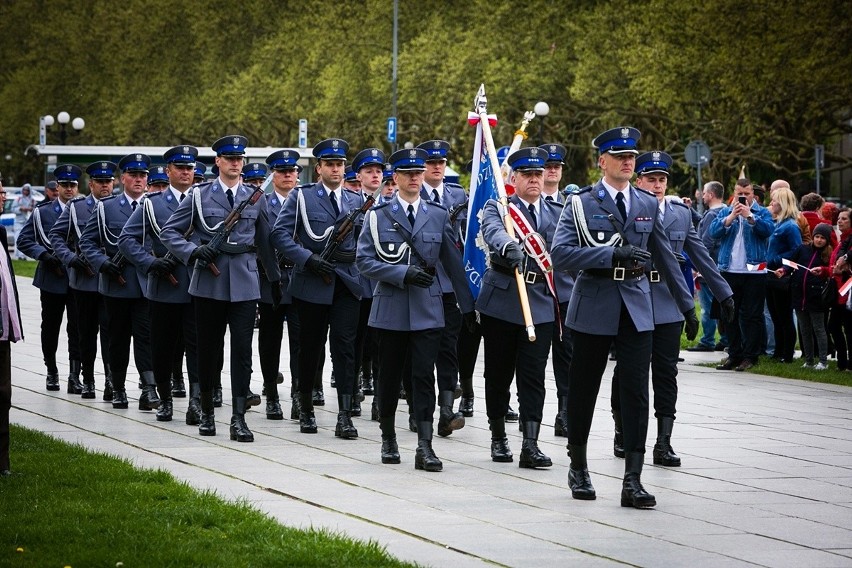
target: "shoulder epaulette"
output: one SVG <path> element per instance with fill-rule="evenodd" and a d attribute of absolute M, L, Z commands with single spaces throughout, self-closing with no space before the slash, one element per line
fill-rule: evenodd
<path fill-rule="evenodd" d="M 195 184 L 189 189 L 198 188 L 203 188 L 211 186 L 213 183 L 213 181 L 207 181 L 196 184 Z"/>
<path fill-rule="evenodd" d="M 106 197 L 100 199 L 101 202 L 104 202 L 115 198 L 118 196 L 115 194 L 113 194 Z"/>
<path fill-rule="evenodd" d="M 638 191 L 642 193 L 644 193 L 656 199 L 656 195 L 651 192 L 647 190 L 642 189 L 634 186 L 634 188 Z"/>
<path fill-rule="evenodd" d="M 444 182 L 444 186 L 451 187 L 460 189 L 464 192 L 464 187 L 457 183 L 453 182 Z"/>
<path fill-rule="evenodd" d="M 45 199 L 37 204 L 36 207 L 37 208 L 38 208 L 49 205 L 53 203 L 53 200 L 49 200 Z"/>
<path fill-rule="evenodd" d="M 551 207 L 560 209 L 564 208 L 564 203 L 559 202 L 555 199 L 552 200 L 540 199 L 540 201 L 546 204 Z"/>
<path fill-rule="evenodd" d="M 68 201 L 68 203 L 76 202 L 79 201 L 84 200 L 89 196 L 85 195 L 77 195 Z"/>
<path fill-rule="evenodd" d="M 376 210 L 379 209 L 386 207 L 390 202 L 382 202 L 384 203 L 377 204 L 372 207 L 372 209 Z"/>
<path fill-rule="evenodd" d="M 299 190 L 311 187 L 311 186 L 316 185 L 313 183 L 309 183 L 307 184 L 303 184 L 295 186 L 293 189 L 298 190 Z"/>
<path fill-rule="evenodd" d="M 667 202 L 673 205 L 677 205 L 682 207 L 686 209 L 689 209 L 689 205 L 688 207 L 683 201 L 673 201 L 675 200 L 668 201 L 667 199 Z"/>
<path fill-rule="evenodd" d="M 581 194 L 586 193 L 592 190 L 593 186 L 589 185 L 578 190 L 575 194 L 577 195 Z"/>
<path fill-rule="evenodd" d="M 429 202 L 426 203 L 430 206 L 439 208 L 444 210 L 448 210 L 448 209 L 445 205 L 429 201 Z"/>
<path fill-rule="evenodd" d="M 148 192 L 142 197 L 147 198 L 163 195 L 161 194 L 163 194 L 165 190 L 160 190 L 152 192 Z"/>

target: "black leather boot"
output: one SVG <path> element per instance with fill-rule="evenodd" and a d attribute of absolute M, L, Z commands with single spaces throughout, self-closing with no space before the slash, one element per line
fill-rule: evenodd
<path fill-rule="evenodd" d="M 107 401 L 111 401 L 113 398 L 113 385 L 112 378 L 113 380 L 111 369 L 109 365 L 105 363 L 104 366 L 105 376 L 104 391 L 102 396 L 102 400 Z"/>
<path fill-rule="evenodd" d="M 381 460 L 383 464 L 398 464 L 401 462 L 395 432 L 395 424 L 394 415 L 380 420 L 380 426 L 382 439 L 381 456 Z"/>
<path fill-rule="evenodd" d="M 474 413 L 474 400 L 473 381 L 472 377 L 465 377 L 459 376 L 460 384 L 462 388 L 462 393 L 459 405 L 459 412 L 465 417 L 472 417 Z"/>
<path fill-rule="evenodd" d="M 358 437 L 358 432 L 352 423 L 351 416 L 352 395 L 339 395 L 339 406 L 340 410 L 338 414 L 335 430 L 335 436 L 347 439 L 354 439 Z"/>
<path fill-rule="evenodd" d="M 415 469 L 433 472 L 438 472 L 442 471 L 442 463 L 433 451 L 431 441 L 432 443 L 433 426 L 432 422 L 424 422 L 417 423 L 418 439 L 418 444 L 415 455 Z"/>
<path fill-rule="evenodd" d="M 155 410 L 159 408 L 160 404 L 159 396 L 157 396 L 155 379 L 152 371 L 143 371 L 141 374 L 141 378 L 143 385 L 143 389 L 139 399 L 138 406 L 139 410 L 147 411 L 148 410 Z"/>
<path fill-rule="evenodd" d="M 647 492 L 642 485 L 640 480 L 644 458 L 644 454 L 637 452 L 626 452 L 625 457 L 625 473 L 621 495 L 621 507 L 632 507 L 640 509 L 652 508 L 656 506 L 656 502 L 655 497 Z"/>
<path fill-rule="evenodd" d="M 674 421 L 674 417 L 665 417 L 657 419 L 658 427 L 658 433 L 656 443 L 653 450 L 653 464 L 660 465 L 671 467 L 677 467 L 681 466 L 681 459 L 674 451 L 670 442 Z"/>
<path fill-rule="evenodd" d="M 245 414 L 248 404 L 246 397 L 236 397 L 232 399 L 233 408 L 233 412 L 230 424 L 230 439 L 240 442 L 253 442 L 254 438 L 253 434 L 245 422 Z"/>
<path fill-rule="evenodd" d="M 82 399 L 95 399 L 96 397 L 94 373 L 92 367 L 82 369 L 83 383 L 83 389 L 81 395 Z"/>
<path fill-rule="evenodd" d="M 261 403 L 261 399 L 260 395 L 253 393 L 249 388 L 246 395 L 247 405 L 249 407 L 259 406 Z"/>
<path fill-rule="evenodd" d="M 418 425 L 413 413 L 413 399 L 411 393 L 406 393 L 406 397 L 405 397 L 408 409 L 408 418 L 409 430 L 412 432 L 417 433 Z"/>
<path fill-rule="evenodd" d="M 113 394 L 112 399 L 112 407 L 115 409 L 127 409 L 129 406 L 125 388 L 125 375 L 114 371 L 112 373 L 113 386 L 112 390 Z"/>
<path fill-rule="evenodd" d="M 222 407 L 223 403 L 223 393 L 221 381 L 221 375 L 216 377 L 213 392 L 213 403 L 215 408 Z"/>
<path fill-rule="evenodd" d="M 156 420 L 166 422 L 171 421 L 173 417 L 172 382 L 168 381 L 157 385 L 160 397 L 160 403 L 156 415 Z"/>
<path fill-rule="evenodd" d="M 317 433 L 317 423 L 314 414 L 312 393 L 300 393 L 300 412 L 299 416 L 300 428 L 300 433 Z"/>
<path fill-rule="evenodd" d="M 325 406 L 324 390 L 320 387 L 313 390 L 312 397 L 312 406 Z"/>
<path fill-rule="evenodd" d="M 613 411 L 612 414 L 615 425 L 614 430 L 613 452 L 615 457 L 624 458 L 625 454 L 623 439 L 623 431 L 621 414 L 617 411 Z"/>
<path fill-rule="evenodd" d="M 572 498 L 580 500 L 596 500 L 596 492 L 591 482 L 587 462 L 587 445 L 573 445 L 569 443 L 568 449 L 571 460 L 569 468 L 568 481 L 569 486 L 572 492 Z"/>
<path fill-rule="evenodd" d="M 362 368 L 361 387 L 364 395 L 374 395 L 374 389 L 372 371 L 372 362 L 365 357 L 362 362 Z"/>
<path fill-rule="evenodd" d="M 188 407 L 185 418 L 186 425 L 199 425 L 201 422 L 201 409 L 200 394 L 201 392 L 199 383 L 189 383 L 189 398 Z"/>
<path fill-rule="evenodd" d="M 362 415 L 361 401 L 365 399 L 363 392 L 359 390 L 352 398 L 351 408 L 350 411 L 351 416 L 358 417 Z"/>
<path fill-rule="evenodd" d="M 505 417 L 505 422 L 518 422 L 519 418 L 519 414 L 513 410 L 511 406 L 507 406 L 507 411 Z"/>
<path fill-rule="evenodd" d="M 81 361 L 70 360 L 70 368 L 67 391 L 68 394 L 81 394 L 83 390 L 83 386 L 80 380 L 80 374 L 82 367 Z"/>
<path fill-rule="evenodd" d="M 568 414 L 567 410 L 568 402 L 568 397 L 559 397 L 558 402 L 558 412 L 556 416 L 554 427 L 554 435 L 558 437 L 568 437 Z"/>
<path fill-rule="evenodd" d="M 490 419 L 489 422 L 491 433 L 491 459 L 495 462 L 507 463 L 513 461 L 513 455 L 510 449 L 506 435 L 505 428 L 505 419 L 502 417 L 497 419 Z"/>
<path fill-rule="evenodd" d="M 377 400 L 376 402 L 375 397 L 371 403 L 371 421 L 380 421 L 380 415 Z"/>
<path fill-rule="evenodd" d="M 58 375 L 58 369 L 53 370 L 48 370 L 45 378 L 46 382 L 46 391 L 60 391 L 60 383 Z"/>
<path fill-rule="evenodd" d="M 537 444 L 540 428 L 540 422 L 527 421 L 522 424 L 523 428 L 523 437 L 522 448 L 519 460 L 519 467 L 524 468 L 540 468 L 552 466 L 552 460 L 541 451 Z"/>
<path fill-rule="evenodd" d="M 290 420 L 299 420 L 300 399 L 300 395 L 297 385 L 291 385 L 291 405 Z"/>
<path fill-rule="evenodd" d="M 284 416 L 280 403 L 276 384 L 269 386 L 265 387 L 267 392 L 266 411 L 266 417 L 270 420 L 283 420 Z"/>
<path fill-rule="evenodd" d="M 171 380 L 171 393 L 172 397 L 177 398 L 184 398 L 188 395 L 185 386 L 185 380 L 182 372 L 173 373 Z"/>
<path fill-rule="evenodd" d="M 444 437 L 451 435 L 456 430 L 463 428 L 465 424 L 465 418 L 459 413 L 453 411 L 454 397 L 453 391 L 440 391 L 438 397 L 439 404 L 440 408 L 439 412 L 438 431 L 438 435 Z"/>
<path fill-rule="evenodd" d="M 334 371 L 332 370 L 330 377 L 330 385 L 332 388 L 336 388 L 336 380 Z"/>
<path fill-rule="evenodd" d="M 202 436 L 212 436 L 216 435 L 216 431 L 214 409 L 215 408 L 213 391 L 201 391 L 200 395 L 201 417 L 199 427 L 199 434 Z"/>

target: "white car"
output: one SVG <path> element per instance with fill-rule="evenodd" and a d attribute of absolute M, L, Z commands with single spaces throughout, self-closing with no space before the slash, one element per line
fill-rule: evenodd
<path fill-rule="evenodd" d="M 5 188 L 6 194 L 6 201 L 1 215 L 0 213 L 0 224 L 5 227 L 7 234 L 7 247 L 10 252 L 14 251 L 16 237 L 15 226 L 15 214 L 13 210 L 21 196 L 21 191 L 20 187 L 13 187 L 11 188 Z M 31 193 L 36 203 L 42 202 L 45 198 L 44 194 L 34 188 Z"/>

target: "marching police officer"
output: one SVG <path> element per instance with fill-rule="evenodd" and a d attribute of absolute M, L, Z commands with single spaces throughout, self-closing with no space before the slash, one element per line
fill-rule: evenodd
<path fill-rule="evenodd" d="M 605 131 L 592 142 L 599 151 L 598 165 L 604 175 L 599 182 L 573 196 L 563 210 L 554 240 L 552 258 L 556 269 L 582 271 L 576 279 L 565 323 L 571 329 L 575 352 L 584 355 L 572 359 L 569 375 L 570 395 L 568 401 L 569 431 L 568 447 L 570 455 L 569 483 L 574 499 L 594 499 L 596 495 L 589 475 L 586 454 L 588 437 L 601 378 L 607 362 L 610 347 L 614 344 L 620 373 L 621 411 L 624 428 L 625 470 L 621 498 L 622 506 L 648 508 L 656 505 L 656 499 L 643 488 L 641 479 L 648 415 L 648 362 L 651 357 L 651 335 L 654 325 L 649 283 L 645 275 L 644 263 L 652 258 L 656 267 L 664 276 L 679 310 L 690 323 L 686 329 L 697 331 L 693 301 L 659 220 L 658 202 L 653 196 L 631 185 L 640 134 L 634 127 L 621 127 Z"/>
<path fill-rule="evenodd" d="M 149 174 L 147 179 L 148 191 L 164 191 L 170 184 L 169 177 L 165 166 L 161 165 L 157 165 L 155 166 L 151 166 L 149 170 Z"/>
<path fill-rule="evenodd" d="M 170 254 L 160 239 L 161 228 L 185 199 L 192 184 L 197 148 L 188 145 L 173 147 L 165 153 L 167 184 L 166 189 L 147 193 L 142 205 L 131 214 L 119 237 L 119 247 L 123 254 L 148 277 L 143 292 L 149 303 L 153 371 L 161 403 L 156 415 L 157 421 L 171 421 L 173 413 L 173 386 L 171 380 L 174 361 L 180 359 L 185 347 L 190 385 L 190 399 L 186 419 L 188 425 L 200 424 L 200 388 L 198 380 L 196 327 L 194 310 L 188 290 L 190 279 L 189 270 Z"/>
<path fill-rule="evenodd" d="M 678 309 L 668 287 L 657 271 L 653 270 L 648 276 L 652 295 L 654 326 L 652 337 L 651 377 L 654 394 L 654 404 L 658 435 L 653 451 L 653 464 L 667 466 L 681 466 L 681 460 L 674 451 L 670 442 L 675 416 L 677 396 L 677 367 L 684 316 Z M 666 152 L 654 151 L 642 154 L 636 158 L 636 187 L 652 193 L 659 203 L 659 218 L 676 257 L 683 259 L 681 252 L 685 250 L 716 298 L 720 298 L 725 320 L 732 316 L 734 307 L 731 288 L 722 276 L 694 228 L 689 208 L 679 200 L 666 198 L 667 182 L 672 160 Z M 620 443 L 621 434 L 620 371 L 617 366 L 612 379 L 612 412 L 616 426 L 616 438 L 613 446 L 617 457 L 624 457 L 624 450 Z"/>
<path fill-rule="evenodd" d="M 441 345 L 436 363 L 439 409 L 438 436 L 450 436 L 454 430 L 462 428 L 465 423 L 465 417 L 459 412 L 454 412 L 453 403 L 459 382 L 459 366 L 457 352 L 457 344 L 462 322 L 461 314 L 459 310 L 451 281 L 447 274 L 447 268 L 443 266 L 443 262 L 438 262 L 437 268 L 444 306 L 445 327 L 441 336 Z M 453 228 L 454 242 L 460 247 L 460 227 L 463 223 L 463 218 L 455 209 L 467 201 L 466 193 L 461 186 L 444 181 L 448 152 L 451 144 L 443 140 L 431 140 L 418 145 L 427 155 L 421 190 L 421 199 L 440 205 L 449 211 L 454 211 Z M 461 395 L 460 387 L 457 394 Z"/>
<path fill-rule="evenodd" d="M 82 365 L 83 385 L 90 384 L 94 389 L 94 365 L 97 354 L 99 332 L 105 376 L 103 401 L 113 401 L 112 376 L 109 361 L 109 344 L 108 321 L 103 297 L 98 291 L 98 277 L 90 263 L 80 250 L 79 243 L 82 232 L 100 200 L 112 195 L 115 171 L 119 168 L 114 162 L 102 161 L 90 164 L 85 171 L 89 177 L 90 195 L 72 197 L 51 229 L 48 236 L 55 252 L 65 266 L 68 273 L 69 290 L 74 297 L 74 304 L 78 313 L 87 315 L 77 318 L 79 349 Z M 68 186 L 60 186 L 69 196 Z"/>
<path fill-rule="evenodd" d="M 432 449 L 433 416 L 435 404 L 435 383 L 433 371 L 440 347 L 444 325 L 444 305 L 440 282 L 436 281 L 436 264 L 440 261 L 446 268 L 462 312 L 473 317 L 473 304 L 446 209 L 422 199 L 420 193 L 427 152 L 420 148 L 396 151 L 389 159 L 394 168 L 394 178 L 399 186 L 397 196 L 388 204 L 383 204 L 368 212 L 358 245 L 358 267 L 365 276 L 377 282 L 374 294 L 369 323 L 376 330 L 380 351 L 378 393 L 381 405 L 379 410 L 382 435 L 381 459 L 383 463 L 399 463 L 400 459 L 394 425 L 397 381 L 405 366 L 406 356 L 411 359 L 414 415 L 417 423 L 418 445 L 415 456 L 415 468 L 430 471 L 442 471 L 442 463 Z"/>
<path fill-rule="evenodd" d="M 486 407 L 492 434 L 491 455 L 494 462 L 510 462 L 514 459 L 505 434 L 505 418 L 508 407 L 513 376 L 517 376 L 517 382 L 523 443 L 519 464 L 523 468 L 551 467 L 552 460 L 542 453 L 537 444 L 545 395 L 544 378 L 554 325 L 558 295 L 548 251 L 562 210 L 558 205 L 541 199 L 544 167 L 548 154 L 540 148 L 532 147 L 516 151 L 506 158 L 513 171 L 512 177 L 515 193 L 508 201 L 508 210 L 495 200 L 488 201 L 483 209 L 481 233 L 490 250 L 490 265 L 483 277 L 481 290 L 476 303 L 480 318 L 485 350 L 485 383 Z M 515 273 L 516 268 L 523 275 L 535 332 L 536 340 L 531 343 L 526 330 Z M 511 216 L 516 235 L 510 236 L 504 223 L 506 215 Z"/>
<path fill-rule="evenodd" d="M 67 392 L 71 394 L 82 394 L 82 398 L 95 398 L 94 385 L 81 385 L 79 379 L 82 368 L 77 323 L 77 314 L 73 294 L 68 291 L 68 275 L 60 259 L 55 253 L 48 237 L 49 232 L 61 214 L 68 201 L 77 195 L 78 181 L 83 171 L 76 165 L 59 165 L 54 172 L 61 189 L 56 200 L 45 200 L 36 206 L 17 237 L 16 246 L 21 253 L 38 261 L 32 284 L 40 289 L 42 353 L 47 370 L 45 387 L 50 391 L 56 391 L 60 389 L 56 359 L 56 354 L 63 313 L 67 313 L 66 328 L 70 369 Z"/>
<path fill-rule="evenodd" d="M 147 276 L 143 270 L 129 262 L 118 249 L 118 238 L 131 213 L 139 207 L 145 192 L 150 159 L 146 154 L 135 153 L 125 156 L 119 163 L 123 193 L 100 199 L 80 238 L 80 250 L 99 277 L 98 290 L 104 297 L 110 335 L 109 357 L 113 386 L 113 408 L 128 408 L 125 386 L 132 338 L 135 362 L 143 387 L 138 404 L 139 410 L 156 410 L 160 405 L 151 360 L 150 327 L 148 303 L 142 291 L 146 284 Z"/>
<path fill-rule="evenodd" d="M 193 184 L 197 184 L 205 182 L 205 176 L 207 169 L 207 165 L 200 161 L 196 161 L 193 174 Z"/>
<path fill-rule="evenodd" d="M 557 390 L 558 410 L 554 425 L 554 436 L 568 437 L 567 399 L 569 394 L 568 374 L 573 353 L 570 328 L 564 327 L 559 319 L 555 319 L 551 350 L 553 371 Z M 545 166 L 541 199 L 549 203 L 564 204 L 566 197 L 560 194 L 559 189 L 566 148 L 559 144 L 545 144 L 539 147 L 548 154 Z M 567 312 L 574 281 L 573 275 L 566 271 L 556 271 L 553 276 L 557 279 L 556 287 L 559 297 L 559 313 L 563 317 Z"/>
<path fill-rule="evenodd" d="M 362 275 L 362 294 L 355 346 L 356 369 L 360 370 L 360 380 L 356 377 L 356 391 L 363 394 L 375 395 L 373 370 L 378 364 L 378 350 L 373 332 L 368 324 L 375 282 Z M 386 156 L 379 148 L 366 148 L 354 156 L 352 167 L 360 184 L 361 196 L 364 201 L 371 197 L 375 203 L 379 202 Z M 371 409 L 371 418 L 378 421 L 378 399 L 374 396 Z M 360 217 L 355 230 L 356 242 L 362 229 L 364 217 Z"/>
<path fill-rule="evenodd" d="M 221 370 L 221 359 L 209 355 L 224 352 L 224 336 L 229 327 L 231 342 L 231 381 L 233 409 L 230 425 L 230 439 L 242 442 L 251 442 L 255 439 L 245 420 L 248 388 L 251 374 L 253 329 L 260 290 L 257 274 L 258 255 L 268 275 L 275 274 L 275 256 L 269 242 L 269 227 L 266 209 L 261 205 L 259 188 L 241 183 L 240 178 L 248 139 L 239 135 L 230 135 L 217 140 L 212 147 L 219 173 L 217 179 L 195 187 L 162 228 L 160 239 L 167 249 L 192 270 L 189 292 L 194 298 L 198 349 L 198 365 L 202 412 L 199 435 L 215 436 L 213 392 L 215 378 Z M 201 245 L 184 237 L 191 226 Z"/>
<path fill-rule="evenodd" d="M 271 420 L 282 420 L 284 416 L 279 401 L 278 387 L 279 377 L 283 378 L 279 372 L 279 366 L 284 323 L 288 324 L 289 353 L 291 376 L 291 397 L 293 401 L 298 388 L 293 388 L 293 383 L 297 378 L 298 336 L 298 317 L 292 305 L 292 298 L 287 290 L 293 264 L 282 256 L 276 254 L 278 274 L 268 278 L 263 265 L 259 262 L 260 291 L 258 327 L 258 349 L 266 399 L 266 417 Z M 266 159 L 262 171 L 264 180 L 268 171 L 272 170 L 272 192 L 265 194 L 263 198 L 270 225 L 274 225 L 283 204 L 298 181 L 298 172 L 302 169 L 297 163 L 300 157 L 296 151 L 284 149 L 271 153 Z M 295 413 L 291 407 L 291 420 Z M 298 418 L 298 408 L 294 418 Z"/>
<path fill-rule="evenodd" d="M 313 154 L 317 159 L 316 170 L 320 179 L 317 183 L 296 188 L 285 202 L 272 231 L 272 241 L 279 252 L 294 262 L 289 288 L 299 316 L 299 373 L 301 400 L 300 427 L 301 433 L 316 433 L 317 429 L 311 394 L 315 375 L 324 352 L 324 345 L 328 339 L 338 395 L 339 412 L 334 436 L 352 439 L 359 435 L 352 422 L 351 415 L 355 377 L 355 340 L 362 286 L 360 275 L 355 267 L 355 242 L 352 230 L 340 240 L 332 256 L 325 258 L 320 254 L 339 237 L 337 229 L 350 213 L 361 208 L 363 204 L 360 195 L 343 189 L 343 178 L 348 143 L 338 137 L 322 141 L 314 147 Z"/>

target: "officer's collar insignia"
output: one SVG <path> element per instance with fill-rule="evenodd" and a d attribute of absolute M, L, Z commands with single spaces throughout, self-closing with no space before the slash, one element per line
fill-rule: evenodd
<path fill-rule="evenodd" d="M 598 193 L 598 197 L 602 200 L 605 194 L 605 190 L 601 189 L 599 189 Z"/>
<path fill-rule="evenodd" d="M 172 201 L 173 199 L 173 197 L 171 193 L 168 193 L 166 196 L 166 200 L 168 201 Z"/>
<path fill-rule="evenodd" d="M 398 203 L 393 203 L 392 207 L 392 211 L 394 212 L 398 211 L 399 207 Z"/>
<path fill-rule="evenodd" d="M 317 190 L 317 195 L 320 197 L 324 197 L 325 191 L 321 188 Z"/>
<path fill-rule="evenodd" d="M 271 200 L 271 202 L 273 205 L 277 205 L 278 203 L 278 199 L 275 197 L 274 196 Z"/>

